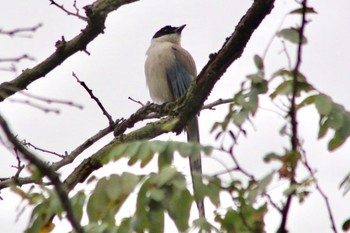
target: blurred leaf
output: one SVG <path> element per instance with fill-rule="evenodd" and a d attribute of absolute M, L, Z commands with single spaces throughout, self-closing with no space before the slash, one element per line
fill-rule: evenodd
<path fill-rule="evenodd" d="M 258 55 L 254 55 L 254 62 L 255 64 L 258 69 L 259 70 L 265 69 L 264 68 L 264 66 L 262 58 Z"/>
<path fill-rule="evenodd" d="M 302 101 L 302 102 L 297 105 L 297 109 L 299 109 L 306 106 L 313 104 L 314 104 L 316 99 L 319 95 L 312 95 L 307 97 Z"/>
<path fill-rule="evenodd" d="M 270 97 L 273 99 L 279 95 L 287 95 L 292 93 L 292 84 L 293 84 L 292 80 L 288 80 L 283 82 L 278 86 L 277 87 L 274 92 L 270 94 Z"/>
<path fill-rule="evenodd" d="M 90 222 L 97 222 L 100 220 L 110 224 L 114 224 L 115 220 L 115 215 L 119 210 L 122 205 L 130 194 L 134 189 L 138 183 L 141 177 L 126 172 L 121 175 L 112 174 L 110 177 L 100 179 L 95 188 L 93 192 L 89 198 L 87 205 L 87 212 Z"/>
<path fill-rule="evenodd" d="M 54 229 L 55 225 L 56 224 L 53 224 L 50 220 L 50 222 L 41 227 L 38 233 L 48 233 L 52 231 Z"/>
<path fill-rule="evenodd" d="M 267 175 L 259 181 L 257 181 L 257 186 L 252 190 L 248 193 L 248 195 L 247 199 L 251 205 L 252 204 L 255 203 L 257 196 L 261 194 L 266 190 L 267 186 L 271 183 L 273 176 L 275 172 L 273 171 Z"/>
<path fill-rule="evenodd" d="M 299 29 L 291 28 L 287 28 L 289 29 L 283 29 L 276 34 L 277 36 L 285 39 L 286 40 L 295 44 L 298 44 L 299 42 Z M 307 40 L 305 36 L 303 36 L 302 39 L 302 44 L 306 44 L 307 42 Z"/>
<path fill-rule="evenodd" d="M 339 133 L 335 133 L 334 137 L 329 141 L 328 146 L 328 150 L 332 151 L 339 147 L 340 146 L 345 142 L 346 138 L 345 138 L 341 135 Z"/>
<path fill-rule="evenodd" d="M 158 202 L 160 202 L 165 198 L 166 194 L 165 195 L 165 190 L 156 188 L 152 188 L 149 192 L 149 194 L 150 198 Z"/>
<path fill-rule="evenodd" d="M 89 219 L 90 222 L 97 222 L 103 218 L 105 214 L 105 212 L 109 203 L 109 201 L 105 192 L 106 187 L 108 186 L 107 184 L 107 180 L 103 178 L 97 184 L 94 190 L 94 191 L 89 198 L 87 205 L 87 212 Z"/>
<path fill-rule="evenodd" d="M 81 221 L 83 213 L 83 209 L 85 202 L 86 197 L 85 196 L 84 192 L 80 191 L 79 191 L 71 198 L 71 202 L 73 209 L 75 217 L 79 223 Z"/>
<path fill-rule="evenodd" d="M 160 207 L 156 207 L 158 206 L 151 208 L 149 212 L 148 211 L 149 217 L 149 232 L 159 233 L 163 233 L 164 231 L 164 210 Z"/>
<path fill-rule="evenodd" d="M 249 116 L 249 112 L 245 109 L 243 109 L 241 110 L 235 114 L 233 116 L 233 120 L 236 125 L 241 126 L 245 121 L 246 120 L 247 120 Z"/>
<path fill-rule="evenodd" d="M 303 8 L 298 8 L 296 9 L 291 11 L 290 14 L 302 14 L 303 12 Z M 312 13 L 317 14 L 317 12 L 313 9 L 315 8 L 309 7 L 306 8 L 306 13 Z"/>
<path fill-rule="evenodd" d="M 316 108 L 318 111 L 320 115 L 327 115 L 331 112 L 333 103 L 330 97 L 327 96 L 322 94 L 320 94 L 316 96 L 315 100 L 315 104 Z"/>
<path fill-rule="evenodd" d="M 212 203 L 217 207 L 220 205 L 220 193 L 222 188 L 221 187 L 221 181 L 219 178 L 215 177 L 211 177 L 209 180 L 209 182 L 205 191 L 207 193 L 203 193 L 203 197 L 205 195 L 207 195 Z"/>
<path fill-rule="evenodd" d="M 269 153 L 265 155 L 263 160 L 267 163 L 273 160 L 277 160 L 279 161 L 281 160 L 281 156 L 277 154 L 272 152 L 273 153 Z"/>
<path fill-rule="evenodd" d="M 343 223 L 342 228 L 343 231 L 349 231 L 350 229 L 350 218 L 348 219 Z"/>
<path fill-rule="evenodd" d="M 190 211 L 193 200 L 191 195 L 189 191 L 187 189 L 181 191 L 177 193 L 173 193 L 171 196 L 169 203 L 169 215 L 173 220 L 179 231 L 183 232 L 188 229 L 189 225 L 188 224 L 189 217 L 190 215 Z"/>
<path fill-rule="evenodd" d="M 162 186 L 171 180 L 177 173 L 176 169 L 175 168 L 170 166 L 165 166 L 167 167 L 163 167 L 163 168 L 160 172 L 156 177 L 156 179 L 154 179 L 154 181 L 157 185 L 158 187 Z"/>

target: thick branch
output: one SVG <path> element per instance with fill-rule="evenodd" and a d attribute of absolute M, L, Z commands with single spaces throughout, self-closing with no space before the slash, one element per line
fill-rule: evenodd
<path fill-rule="evenodd" d="M 0 84 L 0 102 L 19 91 L 25 89 L 30 84 L 36 80 L 43 77 L 66 60 L 69 57 L 79 51 L 85 51 L 88 44 L 104 31 L 105 26 L 104 25 L 107 15 L 111 12 L 119 8 L 120 6 L 137 1 L 138 0 L 97 0 L 93 5 L 85 7 L 88 18 L 89 19 L 88 24 L 79 35 L 69 41 L 62 40 L 56 43 L 57 50 L 45 60 L 33 68 L 24 70 L 18 77 L 11 81 Z"/>

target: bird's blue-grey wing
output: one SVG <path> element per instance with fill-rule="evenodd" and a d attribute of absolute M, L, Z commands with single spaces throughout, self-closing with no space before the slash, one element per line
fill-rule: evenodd
<path fill-rule="evenodd" d="M 196 74 L 196 69 L 195 64 L 191 55 L 184 49 L 178 46 L 172 46 L 172 52 L 174 55 L 174 62 L 172 66 L 168 67 L 167 72 L 166 70 L 167 75 L 167 79 L 172 93 L 175 99 L 183 95 L 186 91 L 190 85 L 191 81 L 195 78 Z"/>

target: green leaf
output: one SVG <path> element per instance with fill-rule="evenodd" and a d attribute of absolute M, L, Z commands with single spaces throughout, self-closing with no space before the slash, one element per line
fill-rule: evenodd
<path fill-rule="evenodd" d="M 166 196 L 165 194 L 165 190 L 157 188 L 152 188 L 149 192 L 150 198 L 158 202 L 159 202 L 163 201 Z"/>
<path fill-rule="evenodd" d="M 220 199 L 221 183 L 220 179 L 216 177 L 217 178 L 213 177 L 209 179 L 209 183 L 205 191 L 207 192 L 202 195 L 206 194 L 209 198 L 212 203 L 217 207 L 220 205 Z"/>
<path fill-rule="evenodd" d="M 109 162 L 110 161 L 115 161 L 121 158 L 124 154 L 127 148 L 127 144 L 119 144 L 115 146 L 107 153 L 106 153 L 104 157 L 102 158 L 101 163 L 105 164 Z"/>
<path fill-rule="evenodd" d="M 320 94 L 316 96 L 315 100 L 315 104 L 316 108 L 318 111 L 320 115 L 327 115 L 331 112 L 333 104 L 333 103 L 330 97 L 322 94 Z"/>
<path fill-rule="evenodd" d="M 275 91 L 269 95 L 273 99 L 279 95 L 284 95 L 291 94 L 292 92 L 292 84 L 293 84 L 292 80 L 288 80 L 283 82 L 275 89 Z"/>
<path fill-rule="evenodd" d="M 255 203 L 257 196 L 264 192 L 269 184 L 271 183 L 273 176 L 275 172 L 273 171 L 267 175 L 259 181 L 258 182 L 256 187 L 248 193 L 248 197 L 247 198 L 250 204 L 251 204 Z"/>
<path fill-rule="evenodd" d="M 283 38 L 288 41 L 293 42 L 291 43 L 298 44 L 299 42 L 299 35 L 300 37 L 299 29 L 291 28 L 287 28 L 289 29 L 283 29 L 275 34 L 279 37 Z M 302 39 L 302 44 L 306 44 L 307 42 L 307 40 L 305 36 L 303 36 Z"/>
<path fill-rule="evenodd" d="M 320 95 L 313 95 L 306 97 L 304 100 L 297 105 L 297 109 L 301 109 L 301 108 L 312 104 L 315 103 L 316 98 Z"/>
<path fill-rule="evenodd" d="M 83 191 L 79 191 L 72 197 L 71 201 L 75 217 L 79 223 L 81 221 L 83 213 L 83 208 L 85 203 L 86 197 Z"/>
<path fill-rule="evenodd" d="M 304 8 L 298 8 L 296 9 L 291 11 L 289 14 L 302 14 L 304 10 L 302 9 Z M 314 10 L 315 9 L 311 7 L 307 7 L 305 12 L 310 14 L 311 13 L 316 14 L 318 13 Z"/>
<path fill-rule="evenodd" d="M 170 166 L 165 166 L 167 167 L 163 167 L 159 174 L 158 173 L 155 179 L 154 178 L 154 183 L 156 183 L 158 187 L 160 187 L 167 183 L 178 173 L 175 168 Z"/>
<path fill-rule="evenodd" d="M 189 191 L 187 190 L 183 190 L 180 192 L 172 195 L 170 200 L 169 203 L 169 216 L 174 220 L 175 224 L 180 232 L 183 232 L 188 229 L 189 225 L 188 224 L 189 217 L 190 215 L 190 211 L 193 200 L 191 195 Z"/>
<path fill-rule="evenodd" d="M 149 223 L 149 232 L 159 233 L 163 233 L 164 231 L 164 209 L 157 206 L 155 208 L 151 208 L 149 212 L 148 211 Z"/>
<path fill-rule="evenodd" d="M 249 112 L 245 109 L 241 109 L 240 111 L 233 115 L 233 120 L 236 125 L 241 126 L 245 121 L 246 120 L 247 120 L 249 116 Z"/>
<path fill-rule="evenodd" d="M 105 192 L 105 188 L 109 185 L 107 185 L 107 180 L 103 177 L 97 184 L 94 190 L 94 191 L 89 198 L 87 205 L 87 212 L 90 222 L 96 222 L 103 218 L 106 210 L 109 203 L 109 201 L 107 197 Z"/>
<path fill-rule="evenodd" d="M 329 141 L 328 146 L 328 150 L 332 151 L 338 148 L 339 147 L 345 142 L 346 138 L 341 135 L 340 134 L 336 132 L 333 138 Z"/>
<path fill-rule="evenodd" d="M 350 218 L 348 219 L 343 223 L 342 228 L 343 231 L 349 231 L 350 229 Z"/>
<path fill-rule="evenodd" d="M 256 66 L 258 69 L 259 70 L 263 70 L 264 68 L 264 66 L 262 58 L 258 55 L 254 55 L 254 62 Z"/>

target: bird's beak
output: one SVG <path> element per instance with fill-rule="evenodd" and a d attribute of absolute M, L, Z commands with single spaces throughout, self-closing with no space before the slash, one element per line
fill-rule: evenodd
<path fill-rule="evenodd" d="M 185 24 L 181 26 L 180 26 L 175 30 L 177 34 L 178 32 L 180 34 L 185 27 L 187 25 Z"/>

